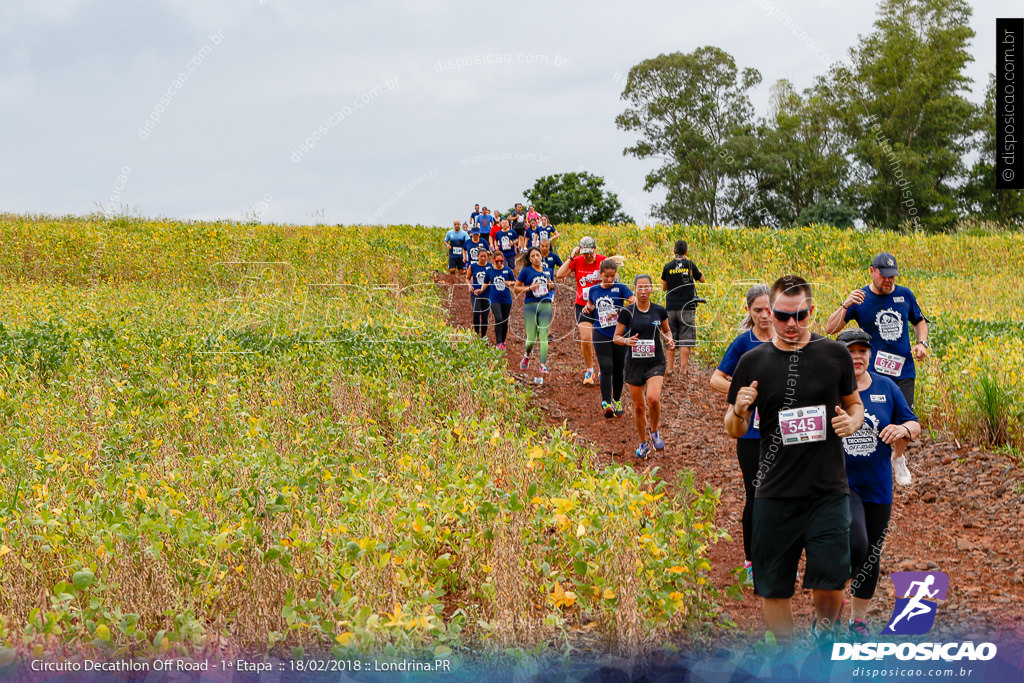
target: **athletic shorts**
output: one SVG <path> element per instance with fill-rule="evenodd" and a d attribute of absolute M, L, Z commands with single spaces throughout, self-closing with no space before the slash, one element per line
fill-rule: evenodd
<path fill-rule="evenodd" d="M 817 496 L 794 498 L 754 498 L 751 551 L 756 594 L 764 598 L 775 599 L 789 599 L 795 593 L 795 581 L 801 554 L 806 550 L 806 566 L 803 584 L 804 589 L 842 590 L 851 576 L 850 562 L 849 529 L 851 518 L 848 494 L 834 493 Z"/>
<path fill-rule="evenodd" d="M 666 369 L 665 362 L 654 364 L 634 363 L 627 358 L 624 370 L 624 383 L 633 386 L 643 386 L 651 377 L 660 376 L 664 377 Z"/>
<path fill-rule="evenodd" d="M 593 324 L 594 320 L 591 314 L 587 314 L 583 312 L 585 307 L 575 303 L 575 319 L 577 324 L 582 323 L 580 322 Z"/>
<path fill-rule="evenodd" d="M 907 402 L 909 407 L 913 409 L 914 405 L 915 383 L 915 378 L 906 378 L 902 379 L 894 380 Z"/>
<path fill-rule="evenodd" d="M 448 268 L 463 269 L 465 268 L 463 257 L 462 255 L 456 256 L 450 254 L 448 258 Z"/>
<path fill-rule="evenodd" d="M 671 332 L 677 346 L 686 347 L 696 347 L 695 312 L 693 307 L 684 309 L 668 311 L 668 321 Z"/>

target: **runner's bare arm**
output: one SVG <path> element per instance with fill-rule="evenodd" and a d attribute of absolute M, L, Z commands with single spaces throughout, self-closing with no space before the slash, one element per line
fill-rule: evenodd
<path fill-rule="evenodd" d="M 566 277 L 573 270 L 572 261 L 579 252 L 579 248 L 575 247 L 566 261 L 559 268 L 556 274 L 556 278 L 560 279 Z"/>
<path fill-rule="evenodd" d="M 710 380 L 710 387 L 717 392 L 724 394 L 727 394 L 731 385 L 731 377 L 720 370 L 716 369 L 713 374 Z"/>
<path fill-rule="evenodd" d="M 914 329 L 917 341 L 912 350 L 915 360 L 924 360 L 930 352 L 923 342 L 927 342 L 928 338 L 928 327 L 927 320 L 923 319 L 914 325 Z"/>
<path fill-rule="evenodd" d="M 672 337 L 671 330 L 668 323 L 667 319 L 661 321 L 661 331 L 663 336 L 666 341 L 666 344 L 669 349 L 675 349 L 676 346 L 675 341 Z"/>
<path fill-rule="evenodd" d="M 858 289 L 851 291 L 842 304 L 831 314 L 827 320 L 825 328 L 825 335 L 831 335 L 840 331 L 846 324 L 845 316 L 846 312 L 851 305 L 862 303 L 864 299 L 864 294 L 863 290 Z"/>

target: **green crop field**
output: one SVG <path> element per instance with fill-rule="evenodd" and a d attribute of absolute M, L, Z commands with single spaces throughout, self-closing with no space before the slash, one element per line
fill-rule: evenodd
<path fill-rule="evenodd" d="M 252 651 L 419 652 L 455 657 L 465 648 L 501 650 L 566 639 L 586 627 L 611 647 L 630 650 L 707 637 L 720 587 L 710 586 L 707 548 L 725 534 L 713 524 L 719 495 L 683 479 L 671 489 L 626 467 L 599 471 L 567 430 L 545 428 L 527 391 L 504 374 L 501 353 L 447 324 L 447 291 L 431 281 L 443 258 L 436 228 L 301 227 L 0 215 L 0 467 L 0 640 L 7 648 L 56 651 L 93 647 L 106 654 L 178 652 L 186 654 L 223 645 Z M 791 231 L 564 227 L 564 244 L 590 231 L 604 254 L 625 254 L 624 279 L 642 271 L 658 274 L 674 240 L 684 236 L 709 282 L 702 290 L 700 361 L 714 362 L 734 334 L 746 286 L 792 271 L 818 282 L 819 323 L 851 288 L 866 284 L 869 258 L 882 248 L 898 255 L 904 284 L 913 288 L 932 323 L 933 355 L 920 369 L 921 418 L 930 428 L 985 439 L 984 386 L 996 387 L 993 420 L 1003 420 L 1008 441 L 1018 444 L 1024 399 L 1023 238 L 1015 236 L 982 237 L 863 234 L 818 227 Z"/>

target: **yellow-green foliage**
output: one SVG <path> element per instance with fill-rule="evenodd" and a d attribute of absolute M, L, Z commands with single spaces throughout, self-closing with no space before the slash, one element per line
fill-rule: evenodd
<path fill-rule="evenodd" d="M 713 525 L 718 497 L 684 479 L 666 496 L 664 486 L 625 468 L 599 472 L 567 431 L 544 429 L 530 396 L 503 373 L 503 354 L 446 325 L 445 289 L 430 282 L 439 232 L 424 228 L 319 228 L 0 216 L 0 323 L 0 641 L 19 648 L 95 647 L 108 653 L 191 651 L 225 642 L 235 647 L 449 653 L 467 645 L 504 648 L 548 641 L 589 616 L 613 646 L 634 649 L 658 644 L 677 633 L 701 636 L 713 615 L 715 592 L 708 584 L 707 546 L 725 534 Z"/>

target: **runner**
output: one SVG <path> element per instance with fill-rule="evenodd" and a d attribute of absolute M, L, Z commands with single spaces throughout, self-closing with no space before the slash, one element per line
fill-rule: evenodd
<path fill-rule="evenodd" d="M 848 348 L 851 355 L 860 397 L 865 408 L 865 421 L 857 432 L 843 440 L 850 493 L 851 522 L 849 538 L 852 578 L 850 588 L 853 598 L 848 630 L 851 637 L 862 641 L 870 639 L 866 616 L 879 579 L 881 554 L 891 514 L 893 499 L 893 478 L 890 464 L 892 445 L 899 441 L 909 442 L 921 434 L 921 427 L 896 384 L 889 378 L 869 371 L 872 347 L 871 337 L 866 331 L 855 328 L 842 331 L 837 340 Z"/>
<path fill-rule="evenodd" d="M 665 308 L 650 301 L 654 283 L 649 275 L 641 274 L 634 279 L 635 303 L 620 310 L 613 340 L 615 344 L 629 346 L 624 371 L 624 382 L 629 385 L 634 411 L 635 424 L 640 443 L 635 453 L 637 458 L 646 459 L 650 454 L 652 442 L 656 450 L 662 450 L 666 447 L 659 430 L 660 408 L 660 398 L 666 362 L 660 338 L 664 336 L 666 345 L 671 349 L 675 344 L 668 323 L 668 314 Z"/>
<path fill-rule="evenodd" d="M 760 456 L 753 513 L 751 550 L 756 594 L 762 596 L 766 625 L 785 650 L 777 665 L 784 667 L 792 644 L 794 630 L 791 600 L 801 553 L 807 549 L 803 586 L 811 590 L 817 616 L 811 632 L 821 652 L 832 648 L 834 625 L 840 613 L 843 589 L 850 576 L 849 520 L 849 493 L 841 438 L 853 435 L 863 422 L 863 412 L 850 355 L 843 345 L 810 332 L 814 309 L 811 287 L 803 278 L 787 275 L 774 282 L 769 295 L 775 335 L 772 343 L 759 345 L 741 357 L 733 374 L 724 421 L 728 435 L 738 438 L 748 431 L 755 408 L 760 419 Z"/>
<path fill-rule="evenodd" d="M 487 207 L 483 207 L 480 213 L 475 218 L 477 227 L 480 229 L 482 235 L 490 235 L 494 223 L 494 218 L 489 215 L 489 211 Z"/>
<path fill-rule="evenodd" d="M 511 267 L 515 265 L 516 254 L 518 254 L 521 241 L 516 231 L 509 227 L 509 220 L 503 219 L 500 224 L 501 228 L 495 237 L 495 245 L 504 255 L 506 263 Z"/>
<path fill-rule="evenodd" d="M 595 354 L 592 342 L 592 319 L 582 311 L 588 300 L 589 288 L 600 279 L 599 268 L 605 257 L 596 253 L 596 243 L 593 237 L 585 236 L 580 241 L 579 246 L 574 248 L 569 259 L 559 269 L 555 275 L 559 279 L 566 277 L 572 273 L 576 282 L 575 316 L 581 340 L 581 349 L 586 369 L 583 380 L 584 385 L 594 385 L 594 366 Z"/>
<path fill-rule="evenodd" d="M 478 258 L 478 254 L 481 249 L 485 252 L 489 251 L 487 241 L 482 239 L 478 228 L 473 228 L 469 233 L 469 237 L 464 244 L 465 255 L 469 264 L 477 262 Z"/>
<path fill-rule="evenodd" d="M 529 221 L 529 226 L 526 231 L 524 241 L 527 246 L 539 247 L 541 236 L 541 232 L 538 225 L 538 220 L 535 218 Z"/>
<path fill-rule="evenodd" d="M 590 287 L 585 313 L 594 320 L 593 344 L 600 367 L 600 382 L 602 398 L 601 408 L 606 418 L 623 415 L 621 397 L 624 380 L 623 376 L 625 364 L 626 346 L 612 343 L 618 322 L 619 312 L 622 307 L 635 302 L 635 298 L 631 290 L 623 283 L 617 281 L 618 264 L 613 259 L 605 259 L 600 266 L 600 283 Z"/>
<path fill-rule="evenodd" d="M 465 268 L 464 247 L 466 241 L 469 236 L 462 228 L 462 224 L 459 220 L 455 220 L 453 229 L 449 230 L 446 234 L 444 241 L 448 250 L 448 267 L 450 276 L 457 273 L 461 276 Z"/>
<path fill-rule="evenodd" d="M 486 338 L 487 333 L 489 312 L 490 307 L 488 299 L 484 291 L 487 281 L 488 260 L 489 254 L 481 243 L 480 247 L 469 248 L 471 254 L 475 248 L 476 261 L 470 264 L 467 274 L 467 281 L 470 291 L 470 298 L 473 315 L 473 329 L 482 338 Z M 475 230 L 477 238 L 480 233 Z"/>
<path fill-rule="evenodd" d="M 904 396 L 909 407 L 914 408 L 916 370 L 915 361 L 924 361 L 929 352 L 927 319 L 923 315 L 911 289 L 894 284 L 899 273 L 895 256 L 883 251 L 873 259 L 869 269 L 871 283 L 863 288 L 852 291 L 828 319 L 825 329 L 826 334 L 835 334 L 852 319 L 872 336 L 872 367 L 876 373 L 886 375 L 896 382 Z M 893 448 L 893 465 L 896 471 L 896 481 L 902 485 L 909 485 L 912 480 L 904 455 L 906 442 L 900 441 Z M 913 326 L 917 341 L 911 348 L 908 322 Z"/>
<path fill-rule="evenodd" d="M 511 227 L 516 231 L 517 235 L 521 238 L 525 236 L 527 223 L 526 222 L 526 218 L 522 203 L 516 203 L 514 208 L 509 214 L 509 219 Z"/>
<path fill-rule="evenodd" d="M 553 243 L 557 239 L 562 235 L 553 227 L 549 224 L 547 216 L 543 215 L 540 218 L 538 228 L 539 234 L 542 241 L 546 239 Z"/>
<path fill-rule="evenodd" d="M 743 354 L 763 343 L 771 341 L 773 334 L 769 301 L 769 287 L 760 283 L 750 288 L 746 295 L 746 316 L 739 327 L 741 334 L 735 338 L 727 349 L 710 382 L 712 389 L 723 394 L 729 394 L 731 376 Z M 758 418 L 756 411 L 747 432 L 737 439 L 736 451 L 742 475 L 745 493 L 744 504 L 741 520 L 745 560 L 744 564 L 748 577 L 752 581 L 751 529 L 754 501 L 756 489 L 754 482 L 759 462 L 760 433 L 758 429 Z"/>
<path fill-rule="evenodd" d="M 680 353 L 680 368 L 679 373 L 684 379 L 692 346 L 696 345 L 695 313 L 696 309 L 695 281 L 705 282 L 705 277 L 696 265 L 687 256 L 688 246 L 686 241 L 679 239 L 674 246 L 674 259 L 663 266 L 661 278 L 663 290 L 667 292 L 665 308 L 669 311 L 669 323 Z M 673 375 L 675 351 L 670 349 L 667 356 L 666 380 Z"/>
<path fill-rule="evenodd" d="M 549 373 L 546 365 L 548 354 L 548 336 L 553 313 L 554 273 L 544 262 L 539 248 L 532 247 L 518 257 L 520 270 L 515 287 L 516 295 L 525 293 L 524 306 L 524 323 L 526 335 L 525 352 L 520 365 L 520 370 L 525 370 L 529 367 L 531 354 L 534 346 L 539 346 L 539 374 L 533 381 L 538 384 L 542 384 L 544 375 Z"/>
<path fill-rule="evenodd" d="M 493 254 L 493 265 L 486 270 L 485 284 L 481 293 L 487 296 L 491 313 L 494 319 L 495 343 L 498 349 L 504 350 L 508 329 L 508 323 L 512 305 L 512 284 L 515 280 L 514 271 L 506 265 L 503 254 L 499 251 Z"/>
<path fill-rule="evenodd" d="M 474 209 L 470 216 L 470 223 L 476 226 L 476 219 L 479 214 L 480 216 L 480 204 L 475 204 Z"/>
<path fill-rule="evenodd" d="M 544 262 L 556 272 L 564 264 L 556 252 L 551 249 L 551 244 L 549 240 L 541 239 L 539 246 Z"/>

